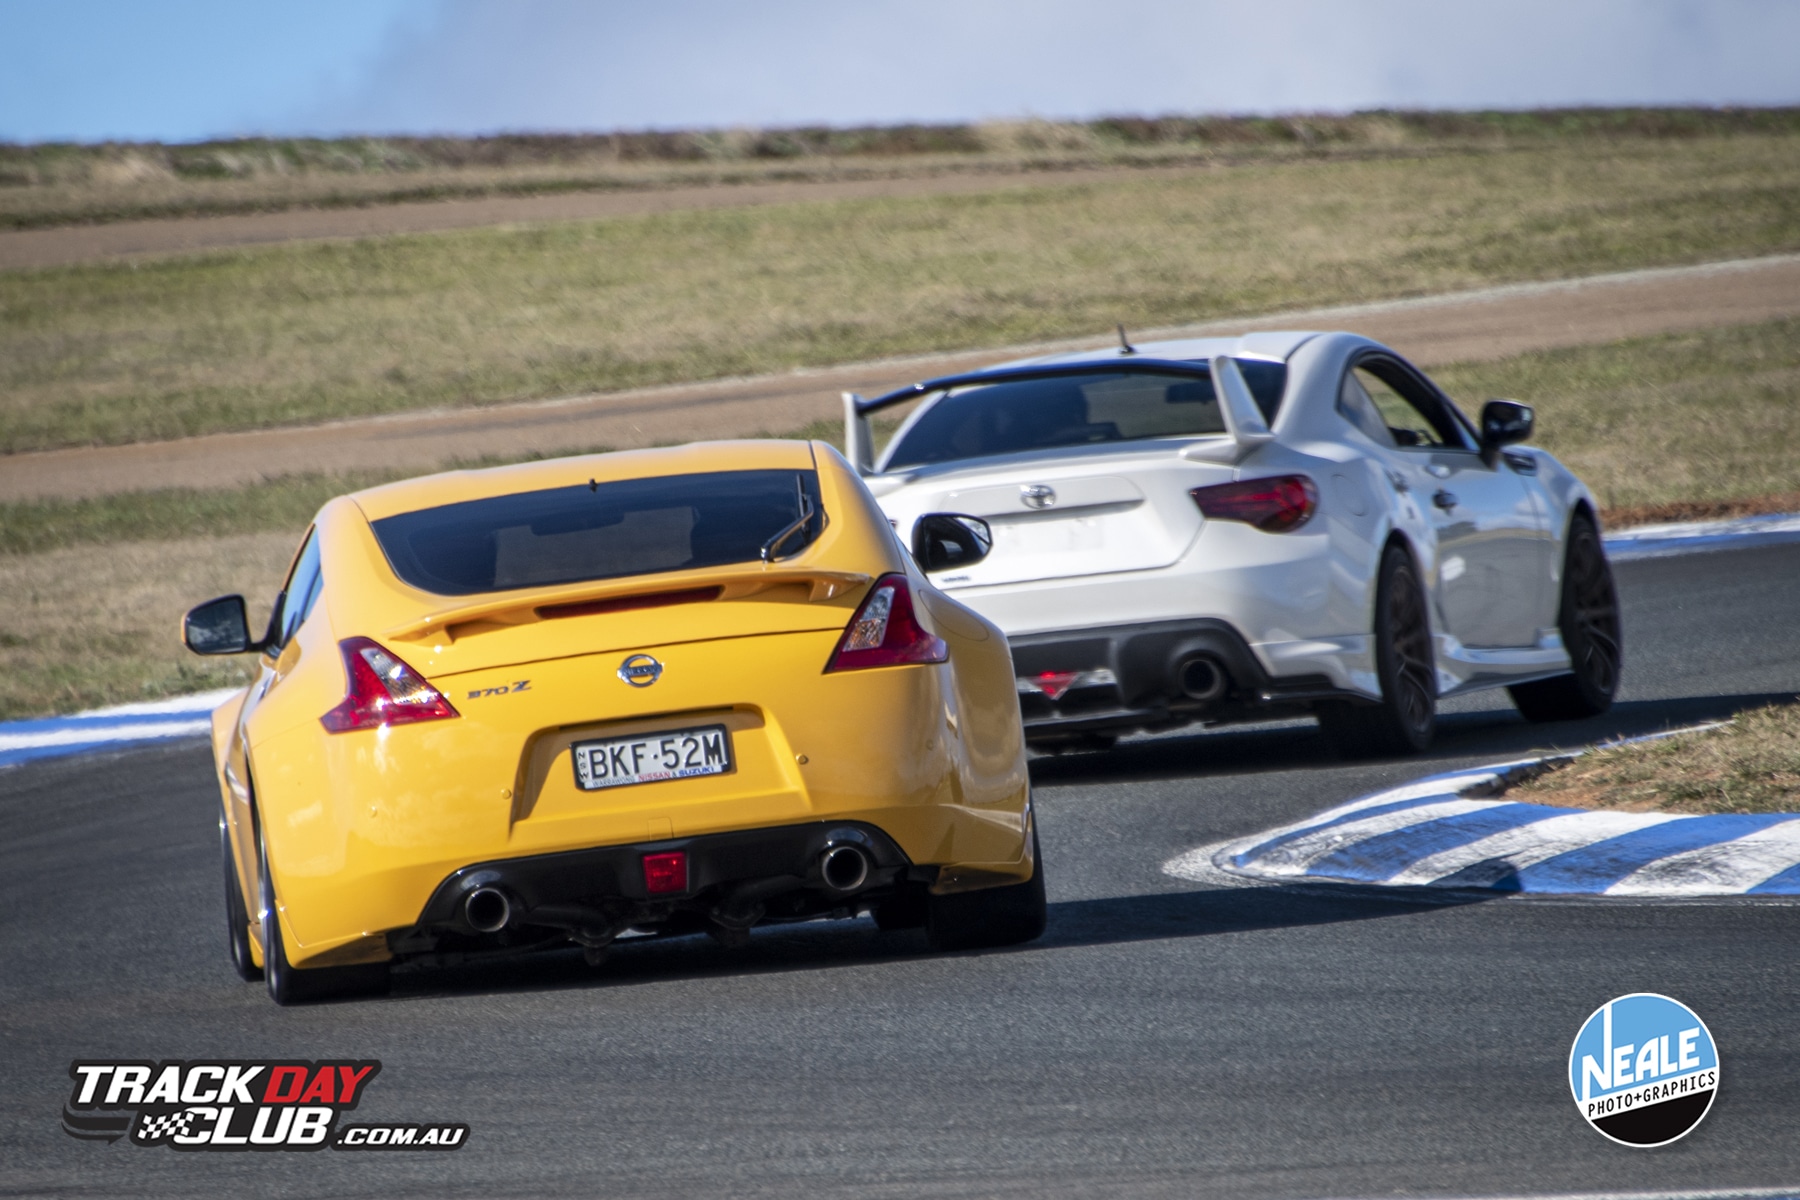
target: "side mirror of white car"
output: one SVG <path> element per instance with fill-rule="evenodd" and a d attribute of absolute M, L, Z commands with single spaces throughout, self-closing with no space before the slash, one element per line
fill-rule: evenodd
<path fill-rule="evenodd" d="M 1534 428 L 1534 410 L 1529 406 L 1507 399 L 1489 399 L 1481 411 L 1481 445 L 1483 457 L 1491 464 L 1500 447 L 1530 439 Z"/>
<path fill-rule="evenodd" d="M 991 529 L 983 519 L 963 514 L 933 513 L 919 517 L 913 529 L 912 548 L 914 557 L 926 572 L 933 572 L 972 565 L 988 556 L 992 547 Z"/>

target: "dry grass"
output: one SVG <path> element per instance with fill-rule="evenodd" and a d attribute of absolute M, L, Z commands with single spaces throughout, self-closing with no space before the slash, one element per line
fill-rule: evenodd
<path fill-rule="evenodd" d="M 1800 248 L 1800 136 L 1572 144 L 1454 158 L 1310 162 L 971 195 L 815 203 L 234 251 L 137 265 L 86 266 L 0 276 L 0 452 L 159 438 L 439 406 L 478 405 L 938 350 L 1054 339 L 1125 323 L 1143 327 L 1255 312 Z"/>
<path fill-rule="evenodd" d="M 1603 747 L 1578 757 L 1569 764 L 1508 791 L 1508 797 L 1528 802 L 1587 808 L 1694 813 L 1755 813 L 1800 811 L 1800 703 L 1749 710 L 1724 727 L 1669 736 L 1658 740 Z"/>
<path fill-rule="evenodd" d="M 916 176 L 959 171 L 1027 170 L 1403 153 L 1411 155 L 1505 149 L 1551 142 L 1689 139 L 1706 136 L 1781 136 L 1800 132 L 1800 108 L 1760 109 L 1590 109 L 1495 112 L 1380 112 L 1276 117 L 1114 117 L 1083 123 L 1034 121 L 843 128 L 813 127 L 593 134 L 513 134 L 476 138 L 243 139 L 178 145 L 147 143 L 0 145 L 0 228 L 315 207 L 344 207 L 415 200 L 764 181 Z"/>
<path fill-rule="evenodd" d="M 0 719 L 154 698 L 237 683 L 246 679 L 247 659 L 200 659 L 180 645 L 179 616 L 200 599 L 236 591 L 250 596 L 253 620 L 266 619 L 268 603 L 296 546 L 295 530 L 175 541 L 78 546 L 28 556 L 0 555 L 0 702 Z"/>
<path fill-rule="evenodd" d="M 1747 511 L 1800 511 L 1800 336 L 1800 320 L 1783 320 L 1530 354 L 1502 360 L 1439 369 L 1432 374 L 1473 414 L 1486 396 L 1512 396 L 1537 407 L 1537 443 L 1559 456 L 1596 491 L 1609 525 L 1739 515 Z"/>

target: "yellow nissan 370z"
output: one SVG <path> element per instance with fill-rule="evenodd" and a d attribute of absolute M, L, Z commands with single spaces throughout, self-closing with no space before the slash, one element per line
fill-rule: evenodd
<path fill-rule="evenodd" d="M 213 715 L 231 956 L 245 979 L 264 975 L 278 1003 L 379 987 L 394 961 L 446 962 L 577 944 L 597 963 L 617 937 L 707 932 L 733 943 L 759 923 L 870 913 L 883 928 L 925 927 L 935 946 L 954 948 L 1028 941 L 1043 931 L 1045 906 L 1012 664 L 1000 630 L 931 587 L 920 569 L 984 555 L 989 531 L 977 519 L 941 513 L 921 522 L 909 550 L 838 452 L 823 443 L 756 441 L 582 457 L 419 478 L 330 500 L 305 536 L 260 641 L 250 633 L 242 597 L 219 597 L 187 614 L 184 639 L 199 654 L 258 653 L 259 678 Z"/>

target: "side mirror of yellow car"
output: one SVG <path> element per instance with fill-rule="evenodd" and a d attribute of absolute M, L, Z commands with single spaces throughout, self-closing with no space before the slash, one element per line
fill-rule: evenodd
<path fill-rule="evenodd" d="M 240 595 L 227 595 L 210 600 L 190 610 L 183 620 L 183 640 L 189 650 L 200 655 L 225 655 L 249 652 L 261 648 L 250 635 L 244 598 Z"/>

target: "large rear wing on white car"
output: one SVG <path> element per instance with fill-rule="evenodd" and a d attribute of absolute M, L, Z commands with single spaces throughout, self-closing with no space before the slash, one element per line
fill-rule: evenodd
<path fill-rule="evenodd" d="M 1216 445 L 1196 448 L 1189 456 L 1227 462 L 1240 460 L 1249 450 L 1270 440 L 1273 435 L 1237 363 L 1230 356 L 1217 356 L 1206 362 L 1137 358 L 997 369 L 926 380 L 868 400 L 853 392 L 842 393 L 845 416 L 845 455 L 860 474 L 874 474 L 875 453 L 869 417 L 878 411 L 960 387 L 1086 375 L 1132 373 L 1186 375 L 1212 381 L 1227 430 L 1227 436 L 1215 439 Z"/>

